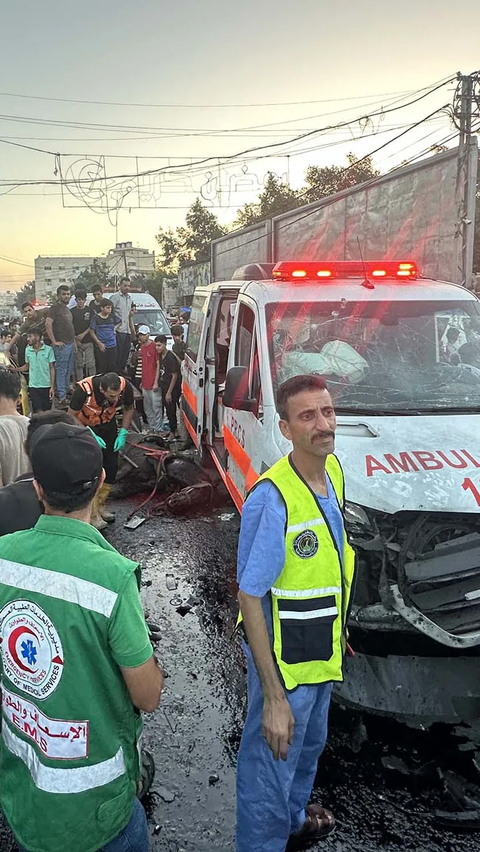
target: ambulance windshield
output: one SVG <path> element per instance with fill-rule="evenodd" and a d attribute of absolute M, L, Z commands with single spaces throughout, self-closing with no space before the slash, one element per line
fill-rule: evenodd
<path fill-rule="evenodd" d="M 350 302 L 345 300 L 337 303 L 280 303 L 267 305 L 268 333 L 273 380 L 275 388 L 289 377 L 305 373 L 313 373 L 325 377 L 337 409 L 346 412 L 390 412 L 395 413 L 457 411 L 478 411 L 480 404 L 480 304 L 474 301 L 436 302 L 432 301 Z"/>

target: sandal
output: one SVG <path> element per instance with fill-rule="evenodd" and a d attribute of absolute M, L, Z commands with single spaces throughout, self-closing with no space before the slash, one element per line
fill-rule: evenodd
<path fill-rule="evenodd" d="M 309 804 L 306 809 L 306 818 L 304 823 L 300 830 L 290 836 L 289 846 L 286 848 L 291 849 L 297 848 L 298 841 L 302 844 L 306 842 L 321 840 L 328 836 L 335 828 L 336 822 L 332 812 L 318 804 Z"/>
<path fill-rule="evenodd" d="M 137 798 L 141 801 L 149 791 L 155 775 L 155 765 L 153 757 L 150 752 L 145 749 L 141 749 L 140 773 L 140 777 L 137 783 Z"/>

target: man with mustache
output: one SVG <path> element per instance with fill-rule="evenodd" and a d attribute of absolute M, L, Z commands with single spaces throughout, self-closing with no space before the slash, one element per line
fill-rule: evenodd
<path fill-rule="evenodd" d="M 342 666 L 346 643 L 346 623 L 354 572 L 354 554 L 346 536 L 343 514 L 344 495 L 343 472 L 334 451 L 336 420 L 332 400 L 322 377 L 302 374 L 282 383 L 276 396 L 281 432 L 293 445 L 293 451 L 264 472 L 250 493 L 243 508 L 238 555 L 239 601 L 244 632 L 248 675 L 248 710 L 239 753 L 237 775 L 237 852 L 280 852 L 326 836 L 336 825 L 332 813 L 318 804 L 308 804 L 320 756 L 326 742 L 328 712 L 333 682 L 342 679 Z"/>

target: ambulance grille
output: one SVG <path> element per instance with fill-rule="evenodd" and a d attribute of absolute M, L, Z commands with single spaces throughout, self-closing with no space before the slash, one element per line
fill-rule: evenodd
<path fill-rule="evenodd" d="M 418 609 L 441 628 L 455 635 L 459 635 L 480 630 L 480 532 L 466 532 L 464 520 L 444 525 L 438 525 L 438 531 L 443 539 L 431 547 L 432 537 L 428 536 L 428 549 L 406 560 L 403 566 L 403 592 L 405 599 Z M 410 549 L 407 558 L 413 555 Z"/>

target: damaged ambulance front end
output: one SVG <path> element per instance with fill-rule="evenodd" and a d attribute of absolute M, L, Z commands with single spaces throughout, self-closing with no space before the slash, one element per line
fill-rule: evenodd
<path fill-rule="evenodd" d="M 426 728 L 436 722 L 480 726 L 480 304 L 473 294 L 457 286 L 422 280 L 408 290 L 376 285 L 371 293 L 339 282 L 318 302 L 266 306 L 274 385 L 300 373 L 315 373 L 325 377 L 337 411 L 336 451 L 345 472 L 347 528 L 358 560 L 356 587 L 349 620 L 350 642 L 356 654 L 346 660 L 344 682 L 336 686 L 336 696 L 342 703 Z M 288 451 L 279 439 L 279 450 Z"/>

